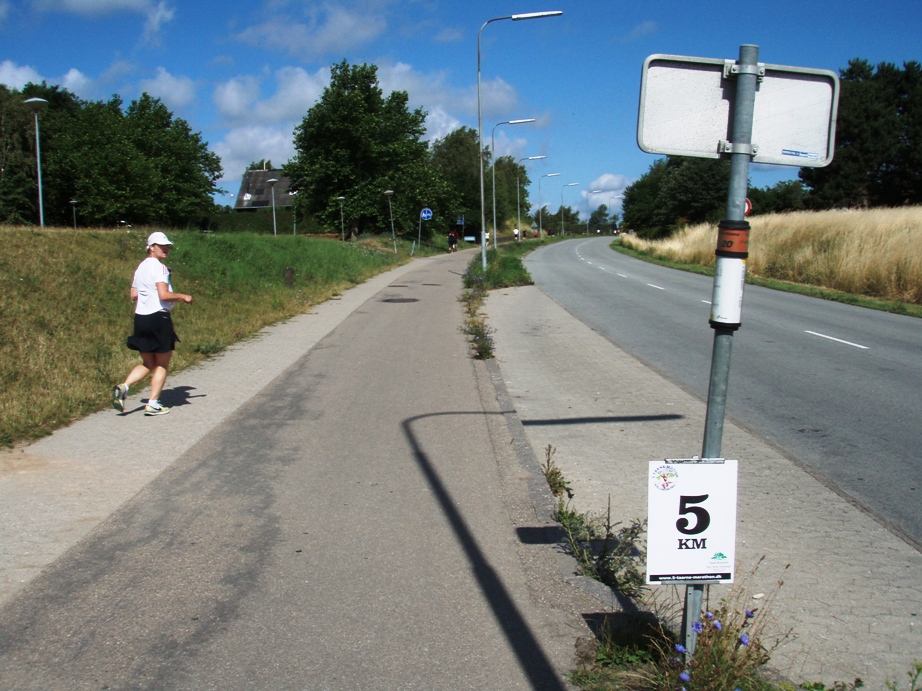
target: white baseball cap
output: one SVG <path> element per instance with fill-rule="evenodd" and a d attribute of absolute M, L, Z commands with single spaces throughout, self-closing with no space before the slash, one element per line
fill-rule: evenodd
<path fill-rule="evenodd" d="M 149 235 L 147 242 L 147 246 L 149 247 L 155 244 L 160 245 L 172 245 L 173 243 L 168 239 L 166 235 L 162 232 L 157 231 Z"/>

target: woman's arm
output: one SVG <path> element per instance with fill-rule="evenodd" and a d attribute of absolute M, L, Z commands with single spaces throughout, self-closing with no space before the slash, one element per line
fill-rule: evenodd
<path fill-rule="evenodd" d="M 187 304 L 191 304 L 193 300 L 192 295 L 171 292 L 166 283 L 162 281 L 159 281 L 155 284 L 157 285 L 158 295 L 161 302 L 183 302 Z"/>

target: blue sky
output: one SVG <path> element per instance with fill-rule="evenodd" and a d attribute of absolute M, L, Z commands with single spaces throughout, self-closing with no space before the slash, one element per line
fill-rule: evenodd
<path fill-rule="evenodd" d="M 0 82 L 18 89 L 30 80 L 61 84 L 84 99 L 107 99 L 117 92 L 127 104 L 145 91 L 162 99 L 177 117 L 185 118 L 223 160 L 222 203 L 232 203 L 246 164 L 266 157 L 280 165 L 293 154 L 292 132 L 329 82 L 329 65 L 341 61 L 377 63 L 382 88 L 407 90 L 412 106 L 428 110 L 428 138 L 439 137 L 462 125 L 477 127 L 477 32 L 487 19 L 528 12 L 562 10 L 560 17 L 521 22 L 495 21 L 483 30 L 482 59 L 484 141 L 489 145 L 492 126 L 509 119 L 537 118 L 535 123 L 496 128 L 498 155 L 548 157 L 529 163 L 532 202 L 538 202 L 538 176 L 561 173 L 541 180 L 541 197 L 553 212 L 562 203 L 581 210 L 607 203 L 646 171 L 656 158 L 638 150 L 636 135 L 641 70 L 644 59 L 654 52 L 735 60 L 743 42 L 760 45 L 760 62 L 837 71 L 855 56 L 875 63 L 922 60 L 922 3 L 886 0 L 873 3 L 815 0 L 720 3 L 656 0 L 620 4 L 607 0 L 340 0 L 333 2 L 282 0 L 195 2 L 176 0 L 0 0 Z M 762 187 L 797 175 L 797 168 L 753 166 L 751 184 Z M 603 190 L 587 200 L 588 190 Z"/>

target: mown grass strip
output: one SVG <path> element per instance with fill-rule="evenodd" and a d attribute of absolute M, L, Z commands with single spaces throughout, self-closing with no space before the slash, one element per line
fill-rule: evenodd
<path fill-rule="evenodd" d="M 33 440 L 108 405 L 109 391 L 137 361 L 137 354 L 125 348 L 125 339 L 132 330 L 133 303 L 127 299 L 133 272 L 144 256 L 148 231 L 79 230 L 3 227 L 0 231 L 0 373 L 4 393 L 0 398 L 0 446 Z M 167 231 L 175 246 L 168 260 L 175 290 L 193 295 L 194 304 L 176 306 L 173 319 L 181 340 L 171 365 L 173 372 L 197 363 L 273 323 L 295 316 L 372 276 L 409 260 L 410 242 L 400 241 L 397 256 L 390 242 L 372 240 L 354 243 L 307 237 Z"/>

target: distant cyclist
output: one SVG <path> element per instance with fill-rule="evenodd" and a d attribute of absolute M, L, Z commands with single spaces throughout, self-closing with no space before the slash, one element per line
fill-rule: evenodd
<path fill-rule="evenodd" d="M 452 229 L 449 233 L 448 237 L 449 251 L 451 253 L 455 252 L 457 248 L 458 240 L 458 234 L 456 230 Z"/>

